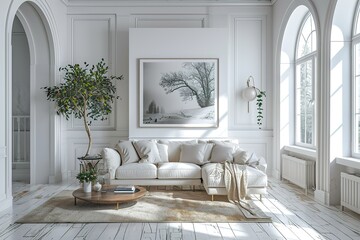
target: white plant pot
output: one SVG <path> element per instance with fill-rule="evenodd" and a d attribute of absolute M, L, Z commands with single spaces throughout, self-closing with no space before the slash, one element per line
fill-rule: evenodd
<path fill-rule="evenodd" d="M 92 183 L 90 182 L 84 182 L 83 184 L 84 192 L 89 193 L 92 191 Z"/>

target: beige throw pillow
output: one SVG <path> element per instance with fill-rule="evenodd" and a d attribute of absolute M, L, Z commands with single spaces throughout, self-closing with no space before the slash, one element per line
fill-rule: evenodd
<path fill-rule="evenodd" d="M 115 148 L 120 154 L 122 162 L 123 165 L 131 163 L 135 163 L 139 161 L 140 159 L 131 141 L 119 141 Z"/>
<path fill-rule="evenodd" d="M 149 163 L 157 163 L 161 162 L 161 158 L 160 157 L 158 148 L 155 142 L 154 141 L 144 140 L 140 140 L 138 141 L 134 141 L 133 143 L 134 147 L 140 158 L 140 163 L 148 162 Z"/>
<path fill-rule="evenodd" d="M 180 162 L 193 163 L 198 165 L 202 165 L 208 162 L 206 158 L 205 160 L 206 146 L 207 148 L 206 144 L 196 144 L 192 145 L 184 144 L 181 146 L 180 161 L 179 159 Z"/>

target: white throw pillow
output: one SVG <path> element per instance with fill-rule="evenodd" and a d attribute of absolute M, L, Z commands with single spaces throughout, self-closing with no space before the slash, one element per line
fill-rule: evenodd
<path fill-rule="evenodd" d="M 249 152 L 240 150 L 241 151 L 236 151 L 233 156 L 234 158 L 234 163 L 241 164 L 243 165 L 246 164 L 249 159 Z"/>
<path fill-rule="evenodd" d="M 259 159 L 255 153 L 253 153 L 249 154 L 251 153 L 247 154 L 251 156 L 248 156 L 247 164 L 248 163 L 250 165 L 255 166 L 259 164 Z"/>
<path fill-rule="evenodd" d="M 110 179 L 114 179 L 115 177 L 115 171 L 121 164 L 120 154 L 114 149 L 110 148 L 104 148 L 101 153 L 102 155 L 103 160 L 105 164 L 105 168 L 109 170 L 110 175 Z"/>
<path fill-rule="evenodd" d="M 212 151 L 214 144 L 212 143 L 206 143 L 206 145 L 204 157 L 204 161 L 208 162 L 210 160 Z"/>
<path fill-rule="evenodd" d="M 140 157 L 140 163 L 148 162 L 149 163 L 157 163 L 161 162 L 161 158 L 160 157 L 158 148 L 155 142 L 154 141 L 144 140 L 140 140 L 138 141 L 134 141 L 133 144 L 135 148 L 136 151 Z"/>
<path fill-rule="evenodd" d="M 166 162 L 170 161 L 168 159 L 168 145 L 164 144 L 161 144 L 157 143 L 156 145 L 158 149 L 160 158 L 161 160 L 161 162 Z"/>
<path fill-rule="evenodd" d="M 226 161 L 231 161 L 232 163 L 233 159 L 234 148 L 233 146 L 229 146 L 216 144 L 215 145 L 212 150 L 210 161 L 210 162 L 217 163 L 222 163 Z"/>
<path fill-rule="evenodd" d="M 180 162 L 193 163 L 198 165 L 202 165 L 208 162 L 205 158 L 206 148 L 206 144 L 193 144 L 189 145 L 187 144 L 183 144 L 181 147 L 180 160 L 179 159 Z"/>
<path fill-rule="evenodd" d="M 231 140 L 227 141 L 212 140 L 210 141 L 216 145 L 224 146 L 228 147 L 232 147 L 233 149 L 233 153 L 235 153 L 239 148 L 238 142 L 237 144 L 235 141 L 236 140 L 229 141 Z"/>
<path fill-rule="evenodd" d="M 119 141 L 119 142 L 115 147 L 118 151 L 120 154 L 123 166 L 124 165 L 130 163 L 135 163 L 139 161 L 140 159 L 131 141 Z"/>

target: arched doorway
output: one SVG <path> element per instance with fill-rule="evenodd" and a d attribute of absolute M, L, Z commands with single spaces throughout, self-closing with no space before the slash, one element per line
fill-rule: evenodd
<path fill-rule="evenodd" d="M 27 37 L 24 29 L 18 17 L 16 16 L 13 23 L 12 32 L 12 110 L 12 123 L 13 127 L 12 136 L 12 178 L 13 182 L 30 183 L 30 134 L 31 130 L 30 125 L 30 90 L 30 52 Z"/>
<path fill-rule="evenodd" d="M 12 179 L 11 168 L 12 153 L 11 150 L 14 143 L 12 135 L 12 83 L 12 70 L 17 67 L 12 65 L 12 58 L 11 33 L 14 19 L 16 14 L 25 31 L 29 47 L 30 55 L 30 85 L 29 89 L 30 101 L 30 184 L 49 183 L 59 181 L 61 177 L 59 164 L 60 158 L 56 150 L 56 142 L 58 142 L 59 136 L 55 130 L 59 120 L 55 118 L 54 114 L 50 114 L 51 106 L 46 97 L 41 87 L 48 86 L 54 84 L 57 77 L 55 73 L 57 66 L 57 58 L 58 52 L 55 34 L 55 30 L 52 17 L 49 10 L 46 5 L 39 0 L 33 0 L 31 1 L 14 1 L 9 10 L 6 26 L 6 85 L 8 86 L 6 90 L 6 113 L 7 124 L 6 128 L 7 156 L 7 192 L 11 192 L 11 183 Z"/>

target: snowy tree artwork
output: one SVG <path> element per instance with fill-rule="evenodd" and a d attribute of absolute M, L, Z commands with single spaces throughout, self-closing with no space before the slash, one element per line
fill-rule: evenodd
<path fill-rule="evenodd" d="M 140 59 L 140 127 L 218 127 L 218 59 Z"/>

